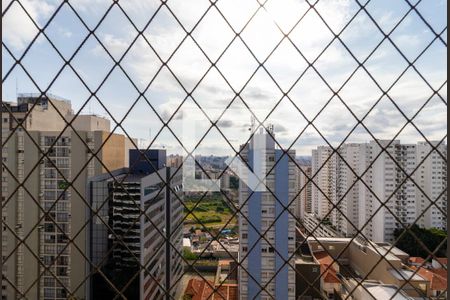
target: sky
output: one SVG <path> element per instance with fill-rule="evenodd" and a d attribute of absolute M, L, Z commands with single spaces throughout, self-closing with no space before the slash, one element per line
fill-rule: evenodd
<path fill-rule="evenodd" d="M 346 142 L 366 142 L 375 138 L 392 139 L 412 116 L 416 128 L 409 123 L 396 137 L 407 144 L 423 140 L 417 129 L 430 140 L 442 140 L 446 135 L 447 86 L 446 31 L 436 40 L 433 31 L 439 34 L 447 27 L 447 2 L 442 0 L 423 0 L 416 7 L 429 26 L 413 10 L 394 28 L 410 8 L 407 1 L 372 0 L 365 7 L 370 16 L 364 11 L 359 11 L 357 0 L 319 0 L 311 11 L 307 1 L 293 0 L 268 0 L 262 8 L 258 0 L 216 0 L 213 7 L 208 0 L 169 0 L 160 8 L 161 0 L 128 0 L 119 2 L 126 14 L 116 5 L 101 20 L 112 2 L 105 0 L 72 0 L 70 8 L 66 3 L 55 13 L 61 2 L 54 0 L 19 0 L 30 16 L 15 1 L 2 18 L 3 42 L 13 55 L 2 46 L 2 101 L 15 101 L 17 93 L 48 91 L 71 101 L 76 112 L 95 113 L 109 118 L 114 129 L 116 122 L 122 122 L 122 127 L 115 130 L 141 140 L 143 146 L 151 141 L 154 148 L 165 147 L 169 153 L 181 153 L 179 141 L 173 136 L 182 137 L 184 120 L 196 120 L 198 130 L 192 144 L 199 154 L 231 155 L 248 137 L 252 111 L 260 122 L 274 125 L 277 143 L 284 148 L 291 147 L 300 155 L 310 155 L 312 148 L 329 143 L 336 147 L 346 138 Z M 41 33 L 22 60 L 23 68 L 15 64 L 38 33 L 36 25 L 43 28 L 53 18 L 44 31 L 60 54 Z M 222 133 L 215 128 L 197 145 L 210 125 L 206 115 L 215 122 Z M 102 45 L 92 36 L 85 40 L 93 28 Z M 337 39 L 319 56 L 337 33 L 341 41 Z M 65 65 L 60 55 L 69 60 L 72 67 Z M 11 0 L 2 0 L 3 11 Z M 365 129 L 355 118 L 364 118 Z M 415 61 L 414 68 L 408 68 L 408 61 Z M 169 120 L 170 131 L 162 125 Z M 392 89 L 393 82 L 406 70 Z M 94 92 L 103 105 L 90 95 Z M 417 56 L 427 48 L 426 52 L 416 61 Z M 121 64 L 117 67 L 110 55 Z M 135 23 L 136 29 L 129 21 L 126 15 Z M 390 89 L 386 96 L 382 90 Z"/>

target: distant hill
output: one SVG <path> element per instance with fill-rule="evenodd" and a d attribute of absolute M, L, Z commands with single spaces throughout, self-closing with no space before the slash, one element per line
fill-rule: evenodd
<path fill-rule="evenodd" d="M 300 165 L 311 166 L 311 156 L 297 156 L 296 158 L 298 162 Z"/>

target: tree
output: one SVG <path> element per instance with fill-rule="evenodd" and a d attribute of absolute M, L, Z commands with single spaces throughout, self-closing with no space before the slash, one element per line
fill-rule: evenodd
<path fill-rule="evenodd" d="M 230 176 L 230 187 L 231 189 L 235 189 L 235 190 L 239 189 L 239 178 L 238 178 L 234 176 Z"/>
<path fill-rule="evenodd" d="M 440 257 L 446 257 L 447 245 L 447 240 L 441 245 L 442 241 L 447 238 L 447 233 L 444 231 L 435 228 L 431 229 L 420 228 L 419 226 L 413 225 L 410 230 L 404 233 L 402 237 L 398 241 L 396 244 L 397 247 L 407 253 L 411 256 L 416 256 L 421 257 L 425 259 L 429 257 L 429 252 L 419 243 L 418 239 L 433 253 L 440 245 L 440 247 L 437 251 L 435 256 Z M 406 230 L 398 228 L 394 232 L 395 240 Z"/>
<path fill-rule="evenodd" d="M 198 259 L 198 255 L 194 253 L 190 250 L 188 249 L 184 249 L 183 252 L 183 256 L 185 260 L 194 260 Z"/>

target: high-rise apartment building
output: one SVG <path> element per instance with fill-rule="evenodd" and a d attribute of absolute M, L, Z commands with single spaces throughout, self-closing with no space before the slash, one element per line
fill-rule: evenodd
<path fill-rule="evenodd" d="M 326 163 L 323 168 L 327 170 L 326 176 L 318 176 L 317 181 L 318 186 L 324 191 L 329 191 L 329 196 L 333 203 L 338 208 L 331 211 L 331 223 L 337 231 L 347 236 L 353 236 L 359 228 L 367 238 L 376 242 L 393 242 L 395 229 L 414 223 L 426 228 L 433 228 L 446 229 L 446 218 L 444 213 L 447 207 L 447 196 L 443 192 L 446 188 L 446 144 L 440 145 L 437 150 L 432 151 L 432 147 L 428 143 L 422 142 L 415 144 L 402 144 L 398 141 L 389 141 L 379 140 L 358 144 L 345 144 L 338 150 L 340 154 L 331 159 L 334 163 L 331 170 L 326 168 Z M 313 173 L 322 167 L 330 150 L 324 151 L 322 146 L 313 151 Z M 313 185 L 313 206 L 317 215 L 326 211 L 317 208 L 330 207 L 328 199 L 320 198 L 320 191 Z M 428 210 L 430 203 L 429 197 L 434 205 Z M 437 141 L 432 144 L 437 146 Z"/>
<path fill-rule="evenodd" d="M 310 179 L 312 175 L 312 170 L 311 166 L 300 165 L 300 168 L 296 168 L 298 184 L 299 184 L 298 188 L 300 193 L 298 199 L 296 209 L 296 217 L 300 219 L 304 218 L 305 214 L 312 214 L 312 182 Z"/>
<path fill-rule="evenodd" d="M 255 171 L 265 165 L 265 175 L 269 170 L 273 170 L 266 176 L 266 185 L 272 192 L 268 190 L 253 190 L 241 179 L 239 187 L 239 198 L 241 213 L 239 217 L 240 239 L 239 259 L 241 266 L 239 270 L 239 277 L 240 299 L 295 299 L 295 265 L 292 257 L 295 250 L 295 218 L 294 218 L 296 202 L 295 197 L 298 193 L 296 179 L 295 151 L 290 151 L 284 155 L 282 150 L 276 149 L 274 141 L 270 135 L 260 132 L 254 135 L 247 145 L 242 146 L 242 156 L 247 162 L 251 169 Z M 290 213 L 285 209 L 289 204 Z"/>
<path fill-rule="evenodd" d="M 340 155 L 336 155 L 335 159 L 336 163 L 336 174 L 334 177 L 336 181 L 336 190 L 333 194 L 332 202 L 337 208 L 332 210 L 331 217 L 331 222 L 337 231 L 346 236 L 352 236 L 358 231 L 360 197 L 359 194 L 359 186 L 360 182 L 356 181 L 361 171 L 359 167 L 360 157 L 361 153 L 365 153 L 365 144 L 343 144 L 338 151 Z"/>
<path fill-rule="evenodd" d="M 73 123 L 75 131 L 64 126 L 74 118 L 70 102 L 53 96 L 41 98 L 34 95 L 20 95 L 16 103 L 2 103 L 2 134 L 4 146 L 2 150 L 3 167 L 2 188 L 2 215 L 3 221 L 2 236 L 3 274 L 14 287 L 2 280 L 2 299 L 15 299 L 23 297 L 30 299 L 66 299 L 70 297 L 84 298 L 84 280 L 87 275 L 84 267 L 86 240 L 86 207 L 85 193 L 87 178 L 105 172 L 105 170 L 124 166 L 126 158 L 125 151 L 126 144 L 124 135 L 110 134 L 109 120 L 93 115 L 78 116 Z M 97 158 L 93 157 L 92 152 L 97 153 Z M 18 126 L 17 122 L 21 123 L 23 127 Z"/>
<path fill-rule="evenodd" d="M 143 213 L 140 220 L 140 239 L 141 265 L 146 269 L 140 273 L 140 300 L 158 300 L 166 298 L 165 290 L 168 290 L 171 296 L 175 297 L 177 293 L 178 282 L 183 272 L 182 254 L 183 228 L 183 207 L 181 203 L 183 199 L 182 188 L 182 169 L 165 167 L 161 169 L 156 173 L 147 176 L 142 179 L 141 190 L 141 209 Z"/>
<path fill-rule="evenodd" d="M 336 189 L 335 183 L 336 169 L 336 155 L 329 146 L 319 146 L 318 148 L 313 150 L 311 162 L 312 166 L 311 171 L 313 175 L 313 183 L 311 187 L 312 209 L 312 213 L 321 219 L 325 218 L 331 220 L 331 216 L 332 202 L 335 197 Z"/>
<path fill-rule="evenodd" d="M 447 146 L 443 144 L 438 145 L 437 141 L 432 143 L 438 150 L 432 150 L 431 145 L 425 142 L 421 142 L 417 144 L 416 152 L 416 164 L 418 168 L 415 174 L 415 182 L 421 187 L 416 189 L 417 209 L 416 216 L 420 218 L 418 224 L 423 227 L 428 228 L 438 228 L 443 230 L 447 230 L 447 220 L 446 216 L 447 210 L 447 158 Z M 434 202 L 433 206 L 430 200 Z M 425 212 L 421 218 L 422 212 Z"/>
<path fill-rule="evenodd" d="M 404 224 L 413 224 L 416 218 L 416 202 L 414 185 L 410 179 L 405 180 L 406 176 L 405 172 L 410 175 L 416 166 L 416 152 L 415 145 L 402 144 L 398 141 L 393 141 L 388 147 L 389 141 L 381 141 L 370 141 L 366 154 L 369 158 L 364 161 L 372 163 L 369 170 L 364 177 L 364 182 L 368 185 L 368 190 L 364 193 L 366 206 L 365 217 L 364 224 L 368 221 L 368 225 L 365 231 L 368 238 L 376 242 L 394 242 L 394 230 L 401 227 L 400 222 Z M 380 146 L 384 147 L 388 146 L 384 152 Z"/>

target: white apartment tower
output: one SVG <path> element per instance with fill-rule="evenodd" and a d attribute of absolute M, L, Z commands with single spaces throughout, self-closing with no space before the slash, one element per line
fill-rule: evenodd
<path fill-rule="evenodd" d="M 365 216 L 363 222 L 369 221 L 365 233 L 366 237 L 376 242 L 394 242 L 394 230 L 403 226 L 400 224 L 410 224 L 414 222 L 416 218 L 416 209 L 415 190 L 414 185 L 411 180 L 406 179 L 406 174 L 411 174 L 415 168 L 416 162 L 415 145 L 402 144 L 398 141 L 387 141 L 379 140 L 378 143 L 375 141 L 371 141 L 366 152 L 366 162 L 372 163 L 370 169 L 364 177 L 364 181 L 367 185 L 363 201 L 366 205 Z M 384 147 L 389 146 L 384 152 L 380 146 Z"/>
<path fill-rule="evenodd" d="M 421 142 L 417 144 L 402 144 L 398 141 L 377 140 L 369 143 L 351 144 L 343 144 L 334 159 L 330 159 L 334 164 L 331 168 L 325 164 L 320 173 L 316 176 L 317 184 L 340 210 L 332 210 L 330 220 L 334 228 L 345 236 L 352 236 L 357 233 L 357 229 L 361 229 L 363 235 L 374 242 L 393 242 L 395 229 L 414 223 L 426 228 L 433 228 L 446 229 L 446 218 L 444 214 L 447 208 L 447 197 L 445 193 L 447 176 L 446 163 L 447 152 L 445 144 L 440 145 L 437 151 L 432 151 L 432 147 L 426 142 Z M 313 211 L 320 219 L 331 207 L 329 202 L 314 185 L 312 189 Z M 319 147 L 313 151 L 312 162 L 313 175 L 324 163 L 331 150 L 327 147 Z M 428 209 L 431 203 L 429 198 L 434 204 Z M 432 144 L 438 146 L 437 141 Z"/>
<path fill-rule="evenodd" d="M 318 148 L 312 151 L 312 167 L 311 171 L 313 178 L 313 183 L 311 187 L 312 213 L 322 220 L 324 218 L 331 219 L 331 214 L 329 213 L 332 208 L 332 202 L 335 197 L 336 189 L 336 182 L 335 178 L 336 174 L 336 155 L 330 147 L 326 146 L 319 146 Z"/>
<path fill-rule="evenodd" d="M 432 142 L 433 146 L 437 147 L 437 151 L 432 149 L 429 143 L 424 142 L 420 142 L 417 146 L 416 162 L 418 169 L 415 174 L 415 181 L 421 188 L 416 189 L 417 209 L 416 215 L 420 218 L 419 225 L 426 228 L 438 228 L 443 230 L 447 230 L 447 221 L 446 216 L 442 213 L 447 213 L 447 194 L 446 190 L 447 186 L 447 148 L 445 144 L 440 144 L 437 142 Z M 432 206 L 430 200 L 435 202 Z M 425 212 L 422 217 L 421 215 L 424 210 Z"/>
<path fill-rule="evenodd" d="M 360 164 L 360 155 L 365 152 L 365 144 L 345 144 L 338 150 L 340 155 L 336 155 L 336 191 L 333 195 L 333 203 L 336 205 L 338 209 L 333 209 L 331 216 L 331 221 L 337 230 L 346 236 L 351 236 L 357 232 L 359 219 L 359 208 L 360 204 L 359 189 L 360 182 L 357 181 L 358 176 L 361 175 Z"/>

